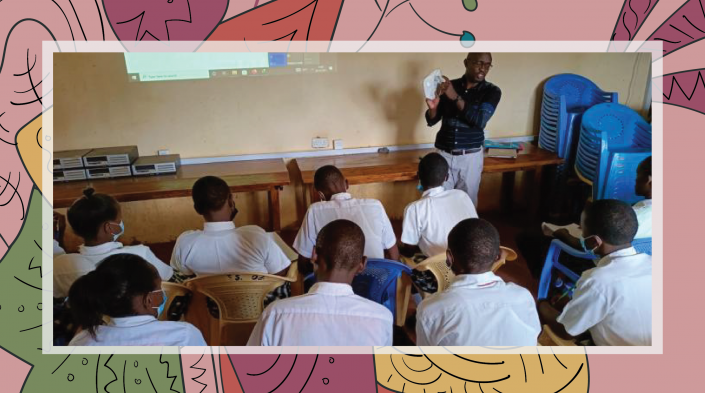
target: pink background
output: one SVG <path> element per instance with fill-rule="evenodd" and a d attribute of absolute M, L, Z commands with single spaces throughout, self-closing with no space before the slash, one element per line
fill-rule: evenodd
<path fill-rule="evenodd" d="M 705 268 L 690 247 L 700 244 L 699 174 L 699 161 L 705 141 L 705 115 L 691 110 L 663 104 L 664 120 L 664 231 L 664 355 L 589 355 L 592 392 L 631 391 L 674 391 L 678 388 L 696 388 L 702 359 L 696 358 L 694 342 L 698 339 L 694 317 L 704 307 L 699 302 L 699 284 Z M 454 34 L 470 31 L 480 40 L 608 40 L 625 2 L 620 0 L 579 1 L 575 0 L 511 1 L 479 0 L 478 9 L 472 13 L 464 11 L 460 0 L 413 0 L 414 7 L 429 23 Z M 11 142 L 19 129 L 42 110 L 40 103 L 17 107 L 9 104 L 20 99 L 15 92 L 25 90 L 27 86 L 12 74 L 24 72 L 28 47 L 41 65 L 41 39 L 48 39 L 48 33 L 36 24 L 26 23 L 14 33 L 2 55 L 5 64 L 0 72 L 0 113 L 7 112 L 0 121 L 9 132 L 0 131 L 0 137 Z M 71 40 L 71 34 L 62 14 L 50 0 L 0 0 L 0 37 L 4 43 L 11 27 L 21 19 L 34 18 L 42 21 L 52 32 L 57 40 Z M 419 20 L 408 5 L 402 5 L 379 25 L 373 40 L 453 40 L 458 39 L 435 31 Z M 335 36 L 335 40 L 366 40 L 381 17 L 373 0 L 347 0 L 344 6 Z M 700 41 L 663 58 L 663 73 L 705 68 L 705 41 Z M 4 391 L 18 391 L 26 375 L 28 366 L 0 349 Z M 73 0 L 88 40 L 103 40 L 103 35 L 97 15 L 96 2 L 89 0 Z M 684 0 L 661 0 L 641 28 L 635 39 L 646 39 L 682 4 Z M 0 174 L 21 173 L 23 179 L 30 179 L 12 146 L 0 141 Z M 6 220 L 9 214 L 20 214 L 17 200 L 0 209 L 0 233 L 9 244 L 19 232 L 19 225 Z M 677 91 L 674 102 L 690 105 L 703 100 L 705 82 L 695 88 L 685 78 L 680 84 L 689 95 L 694 90 L 693 100 L 686 100 Z M 250 8 L 256 1 L 231 0 L 226 19 Z M 73 12 L 68 12 L 67 16 L 76 41 L 84 39 Z M 187 392 L 200 391 L 201 386 L 184 377 Z M 106 40 L 116 39 L 103 12 Z M 30 187 L 23 181 L 21 189 L 26 209 Z M 379 0 L 389 11 L 403 0 L 390 0 L 388 5 Z M 658 88 L 654 88 L 654 101 L 664 100 Z M 35 83 L 44 76 L 38 68 L 33 75 Z M 215 381 L 212 371 L 203 375 L 204 380 Z M 66 9 L 71 9 L 68 0 L 56 0 Z M 0 243 L 0 258 L 7 248 Z M 51 103 L 51 95 L 44 102 Z"/>

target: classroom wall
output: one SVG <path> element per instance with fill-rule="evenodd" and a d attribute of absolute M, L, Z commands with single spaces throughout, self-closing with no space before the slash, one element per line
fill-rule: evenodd
<path fill-rule="evenodd" d="M 150 83 L 128 82 L 122 53 L 57 53 L 54 57 L 54 83 L 55 101 L 54 132 L 55 150 L 137 144 L 142 155 L 155 154 L 158 149 L 167 149 L 184 157 L 196 157 L 301 151 L 310 150 L 311 138 L 318 136 L 344 140 L 345 148 L 432 143 L 438 127 L 428 128 L 422 118 L 425 107 L 420 81 L 432 69 L 439 68 L 452 79 L 464 72 L 461 53 L 430 54 L 338 54 L 338 72 L 331 74 L 278 76 L 223 79 L 217 81 L 189 81 Z M 640 112 L 643 108 L 649 81 L 650 56 L 643 53 L 541 54 L 494 53 L 494 66 L 487 79 L 503 89 L 502 101 L 488 127 L 489 137 L 506 137 L 536 135 L 542 85 L 549 76 L 566 72 L 578 73 L 591 79 L 604 90 L 619 92 L 620 102 Z M 144 242 L 172 241 L 182 230 L 200 226 L 202 221 L 194 212 L 189 197 L 164 200 L 125 203 L 126 238 L 135 238 Z M 414 184 L 357 185 L 350 190 L 356 195 L 381 199 L 391 217 L 401 217 L 404 205 L 418 197 Z M 267 202 L 265 192 L 236 195 L 240 215 L 236 221 L 238 225 L 248 223 L 267 224 Z M 303 200 L 303 189 L 293 178 L 294 183 L 282 192 L 282 226 L 295 225 L 302 213 L 295 206 Z M 490 210 L 498 207 L 499 175 L 483 176 L 479 210 Z"/>

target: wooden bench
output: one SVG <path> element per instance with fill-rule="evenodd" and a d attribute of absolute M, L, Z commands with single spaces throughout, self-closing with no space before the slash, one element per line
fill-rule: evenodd
<path fill-rule="evenodd" d="M 340 169 L 351 185 L 384 182 L 408 181 L 417 180 L 418 163 L 421 157 L 436 149 L 416 149 L 382 153 L 372 153 L 325 157 L 302 158 L 295 161 L 301 175 L 302 181 L 307 189 L 311 204 L 319 198 L 313 187 L 313 180 L 316 169 L 326 165 L 334 165 Z M 483 173 L 503 173 L 502 188 L 502 202 L 503 208 L 509 208 L 512 198 L 515 175 L 516 171 L 534 171 L 534 187 L 531 206 L 532 214 L 537 215 L 540 198 L 540 188 L 543 166 L 561 164 L 565 162 L 554 153 L 539 148 L 529 143 L 523 143 L 524 148 L 515 159 L 485 157 Z"/>
<path fill-rule="evenodd" d="M 228 183 L 233 193 L 243 192 L 268 191 L 270 223 L 271 229 L 277 231 L 281 230 L 281 213 L 279 197 L 279 191 L 286 185 L 290 184 L 289 173 L 282 159 L 269 159 L 190 165 L 182 165 L 174 175 L 142 176 L 108 179 L 103 179 L 61 183 L 54 183 L 53 193 L 54 201 L 53 208 L 67 208 L 78 198 L 82 196 L 82 191 L 87 187 L 92 187 L 99 193 L 109 194 L 121 202 L 125 202 L 191 196 L 191 189 L 196 180 L 207 175 L 218 176 Z"/>

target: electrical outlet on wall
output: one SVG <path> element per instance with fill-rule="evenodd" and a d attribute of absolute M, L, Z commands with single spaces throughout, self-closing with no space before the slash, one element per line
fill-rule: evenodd
<path fill-rule="evenodd" d="M 158 150 L 158 155 L 162 156 L 167 155 L 171 154 L 169 153 L 171 152 L 167 149 L 160 149 L 162 150 Z"/>
<path fill-rule="evenodd" d="M 319 149 L 323 148 L 327 148 L 328 146 L 328 139 L 326 138 L 320 137 L 316 137 L 312 139 L 311 147 Z"/>
<path fill-rule="evenodd" d="M 343 148 L 343 140 L 341 139 L 337 139 L 333 141 L 333 146 L 335 150 L 342 150 Z"/>

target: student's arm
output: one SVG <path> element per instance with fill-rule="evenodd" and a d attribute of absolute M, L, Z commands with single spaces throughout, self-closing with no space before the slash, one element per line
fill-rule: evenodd
<path fill-rule="evenodd" d="M 269 235 L 265 235 L 264 239 L 267 241 L 262 246 L 264 249 L 264 265 L 268 273 L 280 276 L 286 276 L 289 270 L 291 263 L 284 252 Z"/>
<path fill-rule="evenodd" d="M 290 266 L 287 266 L 286 268 L 278 272 L 274 273 L 274 275 L 284 277 L 286 277 L 288 273 L 289 269 Z"/>
<path fill-rule="evenodd" d="M 183 264 L 181 240 L 183 235 L 178 237 L 171 255 L 170 263 L 171 269 L 178 271 L 184 275 L 190 276 L 195 274 Z"/>
<path fill-rule="evenodd" d="M 416 334 L 416 346 L 435 346 L 429 339 L 427 335 L 426 328 L 424 325 L 422 315 L 419 313 L 417 313 Z"/>
<path fill-rule="evenodd" d="M 382 345 L 385 346 L 393 346 L 394 328 L 394 324 L 392 319 L 392 322 L 387 325 L 386 335 L 386 339 L 384 344 Z"/>
<path fill-rule="evenodd" d="M 160 260 L 151 250 L 148 246 L 142 246 L 146 248 L 145 255 L 145 259 L 154 266 L 157 270 L 163 282 L 164 281 L 168 281 L 173 275 L 173 268 L 169 265 Z"/>
<path fill-rule="evenodd" d="M 553 231 L 553 237 L 561 241 L 571 247 L 579 251 L 583 251 L 582 246 L 579 239 L 571 235 L 567 229 L 563 228 Z"/>
<path fill-rule="evenodd" d="M 396 244 L 392 247 L 384 250 L 385 259 L 397 261 L 401 260 L 400 259 L 400 255 L 399 250 Z"/>
<path fill-rule="evenodd" d="M 418 218 L 417 211 L 414 205 L 410 204 L 405 208 L 402 228 L 401 245 L 400 250 L 401 254 L 407 257 L 412 257 L 416 252 L 420 251 L 418 244 L 420 240 L 420 225 L 418 222 Z"/>
<path fill-rule="evenodd" d="M 207 345 L 201 332 L 194 326 L 188 323 L 187 336 L 183 345 L 186 346 L 207 346 Z"/>
<path fill-rule="evenodd" d="M 383 206 L 379 201 L 378 205 L 381 210 L 380 214 L 382 221 L 382 232 L 381 234 L 382 244 L 384 251 L 384 258 L 397 261 L 400 259 L 399 250 L 397 246 L 397 239 L 390 221 Z"/>
<path fill-rule="evenodd" d="M 611 307 L 604 287 L 599 286 L 589 279 L 581 278 L 576 285 L 576 289 L 572 298 L 566 305 L 563 311 L 557 318 L 557 322 L 564 326 L 567 333 L 572 336 L 578 336 L 584 333 L 597 324 L 604 320 L 609 313 Z"/>
<path fill-rule="evenodd" d="M 563 324 L 559 323 L 557 320 L 560 314 L 554 307 L 550 305 L 546 299 L 539 300 L 537 305 L 539 316 L 542 324 L 548 325 L 555 334 L 564 339 L 571 340 L 575 338 L 567 333 Z"/>
<path fill-rule="evenodd" d="M 410 245 L 405 243 L 401 243 L 399 250 L 400 254 L 403 256 L 411 258 L 412 257 L 416 254 L 422 251 L 420 249 L 417 245 Z"/>

